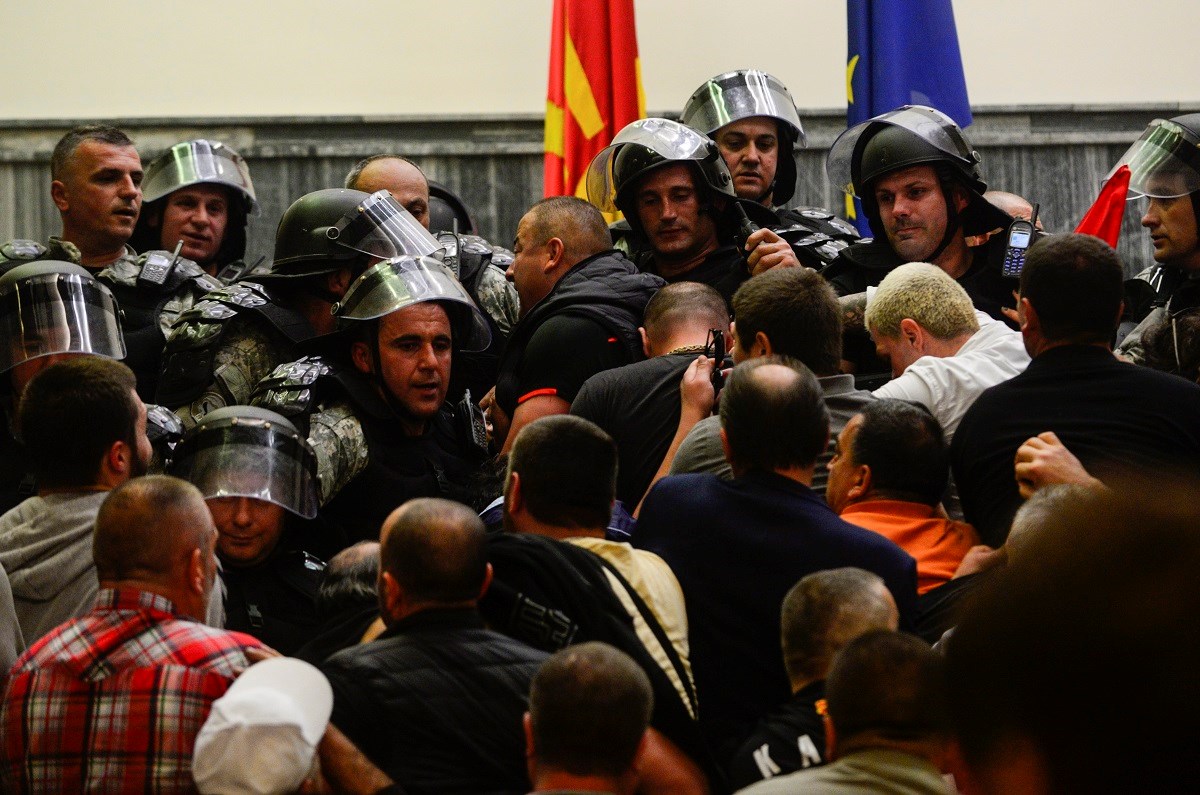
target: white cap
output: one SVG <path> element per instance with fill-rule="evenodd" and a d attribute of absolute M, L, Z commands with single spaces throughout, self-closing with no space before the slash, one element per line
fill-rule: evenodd
<path fill-rule="evenodd" d="M 295 792 L 313 769 L 316 746 L 325 732 L 332 709 L 332 690 L 325 676 L 311 664 L 292 658 L 272 658 L 253 665 L 237 678 L 224 696 L 214 702 L 211 712 L 197 736 L 193 756 L 193 778 L 202 795 L 266 794 Z"/>

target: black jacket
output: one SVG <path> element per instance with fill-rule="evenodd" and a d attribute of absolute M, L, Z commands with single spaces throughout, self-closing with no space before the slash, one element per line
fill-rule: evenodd
<path fill-rule="evenodd" d="M 655 292 L 666 283 L 659 277 L 639 272 L 636 266 L 616 249 L 598 253 L 578 263 L 565 274 L 554 287 L 513 329 L 500 364 L 496 393 L 502 409 L 511 417 L 520 391 L 517 375 L 527 345 L 541 326 L 552 317 L 564 314 L 576 315 L 595 321 L 617 338 L 628 353 L 630 363 L 643 358 L 642 344 L 638 331 L 646 305 Z"/>
<path fill-rule="evenodd" d="M 399 622 L 373 642 L 339 652 L 321 666 L 335 693 L 332 720 L 371 760 L 409 793 L 526 793 L 530 789 L 526 773 L 522 722 L 531 681 L 547 654 L 485 628 L 476 610 L 468 609 L 426 609 Z"/>

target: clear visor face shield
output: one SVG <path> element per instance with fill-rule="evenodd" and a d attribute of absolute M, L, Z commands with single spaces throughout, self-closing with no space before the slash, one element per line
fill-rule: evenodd
<path fill-rule="evenodd" d="M 1184 196 L 1200 190 L 1200 139 L 1189 130 L 1171 121 L 1155 119 L 1139 138 L 1124 154 L 1105 178 L 1106 183 L 1121 166 L 1128 165 L 1130 170 L 1129 201 L 1145 197 L 1168 198 Z"/>
<path fill-rule="evenodd" d="M 904 106 L 898 109 L 863 122 L 843 132 L 834 142 L 827 157 L 826 170 L 831 182 L 844 192 L 852 196 L 857 195 L 853 183 L 853 174 L 856 157 L 860 155 L 860 140 L 864 132 L 878 125 L 888 125 L 906 130 L 950 157 L 968 163 L 978 163 L 980 158 L 976 152 L 970 148 L 957 124 L 948 116 L 932 108 L 924 106 Z"/>
<path fill-rule="evenodd" d="M 302 518 L 310 519 L 316 516 L 318 507 L 317 464 L 315 455 L 304 439 L 295 431 L 266 420 L 239 417 L 197 428 L 176 447 L 170 473 L 190 482 L 198 488 L 206 500 L 230 497 L 245 497 L 273 503 Z"/>
<path fill-rule="evenodd" d="M 441 256 L 442 244 L 427 230 L 386 190 L 379 190 L 327 230 L 328 237 L 337 244 L 382 260 L 403 256 L 416 257 Z"/>
<path fill-rule="evenodd" d="M 700 164 L 711 187 L 722 189 L 713 184 L 714 179 L 725 182 L 724 192 L 733 195 L 727 168 L 724 172 L 724 180 L 709 174 L 706 166 L 710 164 L 724 170 L 724 164 L 714 142 L 706 136 L 687 126 L 667 119 L 650 118 L 634 121 L 621 130 L 610 145 L 597 154 L 589 164 L 586 181 L 588 200 L 603 212 L 613 214 L 620 212 L 616 204 L 617 188 L 613 167 L 616 155 L 624 145 L 638 145 L 650 150 L 669 161 L 696 161 Z"/>
<path fill-rule="evenodd" d="M 435 302 L 450 304 L 462 309 L 451 314 L 456 347 L 465 351 L 482 351 L 491 343 L 490 327 L 475 303 L 447 266 L 432 257 L 401 256 L 378 263 L 361 274 L 350 287 L 342 301 L 334 306 L 334 314 L 341 321 L 367 321 L 377 319 L 418 303 Z"/>
<path fill-rule="evenodd" d="M 20 364 L 44 356 L 66 353 L 94 354 L 114 359 L 125 359 L 126 352 L 118 307 L 107 287 L 83 275 L 51 273 L 28 278 L 8 286 L 0 294 L 0 371 L 7 371 Z"/>
<path fill-rule="evenodd" d="M 751 117 L 771 117 L 791 128 L 798 148 L 806 146 L 806 137 L 793 99 L 787 88 L 770 74 L 757 70 L 747 70 L 723 74 L 708 81 L 695 92 L 685 105 L 681 118 L 683 124 L 711 134 L 732 122 Z"/>
<path fill-rule="evenodd" d="M 147 203 L 160 199 L 179 189 L 196 184 L 213 184 L 232 188 L 245 198 L 249 214 L 258 215 L 260 211 L 247 165 L 241 156 L 221 143 L 200 139 L 178 144 L 148 165 L 142 184 L 143 201 Z"/>

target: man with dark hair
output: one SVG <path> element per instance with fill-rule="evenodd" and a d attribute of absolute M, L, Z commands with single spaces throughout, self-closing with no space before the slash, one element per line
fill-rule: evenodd
<path fill-rule="evenodd" d="M 125 362 L 137 374 L 139 395 L 146 401 L 154 399 L 167 328 L 206 293 L 220 287 L 220 282 L 205 273 L 197 264 L 170 251 L 146 251 L 139 254 L 128 245 L 142 205 L 142 163 L 132 141 L 121 131 L 104 125 L 71 129 L 59 142 L 52 157 L 51 196 L 62 218 L 62 237 L 52 237 L 47 246 L 21 239 L 0 247 L 0 272 L 30 260 L 60 260 L 81 264 L 111 289 L 123 312 L 122 329 L 128 351 Z"/>
<path fill-rule="evenodd" d="M 1200 472 L 1200 415 L 1189 408 L 1200 404 L 1200 386 L 1169 375 L 1119 361 L 1111 354 L 1111 344 L 1121 312 L 1123 268 L 1115 252 L 1100 239 L 1074 234 L 1043 239 L 1031 247 L 1021 278 L 1019 312 L 1024 343 L 1033 361 L 1023 373 L 984 392 L 964 417 L 951 445 L 952 468 L 967 522 L 976 527 L 983 542 L 995 548 L 1003 542 L 1020 497 L 1012 472 L 1015 452 L 1028 439 L 1050 430 L 1080 459 L 1086 469 L 1102 481 L 1121 470 L 1175 468 L 1187 473 Z"/>
<path fill-rule="evenodd" d="M 825 721 L 830 764 L 768 781 L 744 790 L 749 795 L 792 793 L 844 795 L 867 792 L 898 792 L 933 795 L 952 795 L 955 791 L 941 775 L 951 735 L 947 692 L 942 657 L 919 638 L 893 631 L 876 630 L 856 638 L 837 654 L 827 681 L 827 710 Z"/>
<path fill-rule="evenodd" d="M 217 575 L 216 530 L 200 493 L 186 482 L 166 476 L 150 476 L 125 483 L 107 494 L 95 518 L 94 544 L 89 540 L 101 589 L 90 612 L 68 621 L 31 646 L 10 672 L 0 709 L 0 788 L 7 792 L 79 792 L 96 788 L 112 792 L 148 791 L 166 793 L 195 792 L 191 766 L 194 741 L 212 706 L 250 662 L 246 652 L 262 648 L 254 638 L 201 625 Z"/>
<path fill-rule="evenodd" d="M 972 526 L 945 517 L 939 508 L 950 476 L 949 452 L 938 421 L 922 406 L 898 400 L 886 399 L 873 402 L 849 422 L 837 439 L 838 452 L 829 464 L 829 481 L 825 500 L 843 519 L 889 538 L 917 560 L 918 594 L 924 594 L 952 579 L 968 551 L 980 542 Z"/>
<path fill-rule="evenodd" d="M 86 356 L 56 363 L 36 375 L 24 391 L 17 420 L 37 478 L 39 492 L 0 517 L 0 563 L 9 574 L 21 629 L 31 643 L 62 622 L 87 612 L 99 588 L 92 556 L 92 526 L 109 491 L 146 471 L 152 452 L 146 433 L 146 408 L 136 393 L 134 375 L 124 364 L 98 356 Z"/>
<path fill-rule="evenodd" d="M 945 648 L 951 714 L 958 748 L 951 771 L 963 794 L 1188 792 L 1200 776 L 1200 759 L 1195 752 L 1200 735 L 1194 718 L 1200 706 L 1195 670 L 1200 663 L 1200 635 L 1189 629 L 1200 607 L 1194 576 L 1200 563 L 1200 494 L 1196 481 L 1141 476 L 1131 481 L 1112 481 L 1112 490 L 1077 489 L 1043 515 L 1029 547 L 974 594 Z M 1127 727 L 1116 741 L 1114 727 Z"/>
<path fill-rule="evenodd" d="M 649 676 L 656 693 L 651 756 L 665 773 L 670 772 L 674 743 L 694 757 L 699 751 L 695 722 L 697 704 L 688 661 L 687 622 L 683 593 L 668 565 L 658 556 L 605 537 L 613 506 L 618 454 L 611 438 L 595 425 L 579 417 L 562 415 L 539 419 L 522 430 L 509 456 L 504 507 L 505 533 L 489 539 L 489 558 L 496 570 L 497 590 L 482 604 L 486 618 L 504 632 L 551 651 L 571 642 L 600 639 L 633 656 Z M 690 768 L 690 763 L 679 759 L 680 768 Z M 662 786 L 663 777 L 649 779 Z"/>
<path fill-rule="evenodd" d="M 825 679 L 836 653 L 853 639 L 872 630 L 896 630 L 898 622 L 896 603 L 881 578 L 858 568 L 845 567 L 816 572 L 803 577 L 787 594 L 781 608 L 781 632 L 784 663 L 792 690 L 792 698 L 763 717 L 730 762 L 730 782 L 736 790 L 761 780 L 826 763 L 824 720 Z"/>
<path fill-rule="evenodd" d="M 509 273 L 520 298 L 521 318 L 510 337 L 502 359 L 494 397 L 484 398 L 493 422 L 495 441 L 507 453 L 521 427 L 542 416 L 567 413 L 581 386 L 592 374 L 643 359 L 644 355 L 638 330 L 647 302 L 664 280 L 641 272 L 613 246 L 603 217 L 595 207 L 578 198 L 561 196 L 544 199 L 533 206 L 519 222 Z"/>
<path fill-rule="evenodd" d="M 335 693 L 332 723 L 405 790 L 432 792 L 527 792 L 521 727 L 530 681 L 547 655 L 485 628 L 475 605 L 491 583 L 483 524 L 468 507 L 441 499 L 414 499 L 394 511 L 384 525 L 381 538 L 380 607 L 387 630 L 371 643 L 343 650 L 320 665 Z"/>
<path fill-rule="evenodd" d="M 853 376 L 842 374 L 839 369 L 842 350 L 841 321 L 837 299 L 829 285 L 816 273 L 807 269 L 775 269 L 746 282 L 734 297 L 733 360 L 739 362 L 766 355 L 780 355 L 797 359 L 818 376 L 821 392 L 830 417 L 830 433 L 834 436 L 874 397 L 868 392 L 855 388 Z M 733 473 L 720 441 L 719 418 L 707 416 L 712 407 L 712 393 L 710 389 L 691 412 L 705 417 L 688 430 L 684 439 L 670 466 L 670 474 L 705 472 L 731 479 Z M 818 495 L 823 495 L 827 476 L 825 464 L 833 455 L 832 444 L 818 456 L 812 487 Z M 703 374 L 712 371 L 702 363 Z"/>
<path fill-rule="evenodd" d="M 787 591 L 804 575 L 827 568 L 855 566 L 880 575 L 894 596 L 904 626 L 911 626 L 915 615 L 915 562 L 888 539 L 840 520 L 810 487 L 820 454 L 827 448 L 829 417 L 816 376 L 801 363 L 784 357 L 762 356 L 735 366 L 722 392 L 720 437 L 735 476 L 731 482 L 706 473 L 663 478 L 646 496 L 634 538 L 635 546 L 657 553 L 669 564 L 683 588 L 687 609 L 692 667 L 702 702 L 701 723 L 719 759 L 727 760 L 758 719 L 791 695 L 779 645 L 780 606 Z"/>
<path fill-rule="evenodd" d="M 587 380 L 571 405 L 571 413 L 596 423 L 613 437 L 619 453 L 617 497 L 631 509 L 638 504 L 653 481 L 664 457 L 673 458 L 672 446 L 677 447 L 685 435 L 677 433 L 684 410 L 694 411 L 692 403 L 680 400 L 681 378 L 716 339 L 713 330 L 722 334 L 721 350 L 710 351 L 719 359 L 725 358 L 725 340 L 730 338 L 730 325 L 724 299 L 711 287 L 695 282 L 679 282 L 660 289 L 648 303 L 640 331 L 647 360 L 598 373 Z M 708 414 L 696 413 L 683 421 L 687 428 Z"/>
<path fill-rule="evenodd" d="M 633 659 L 617 649 L 601 642 L 581 643 L 556 652 L 542 666 L 532 681 L 529 710 L 524 717 L 529 774 L 535 792 L 583 791 L 630 795 L 638 789 L 639 766 L 654 700 L 649 680 Z"/>
<path fill-rule="evenodd" d="M 440 497 L 469 502 L 473 477 L 486 455 L 486 439 L 449 392 L 453 369 L 461 352 L 485 350 L 490 341 L 490 329 L 482 313 L 444 263 L 432 257 L 399 256 L 374 264 L 351 284 L 333 317 L 341 332 L 328 342 L 328 355 L 305 358 L 279 366 L 258 385 L 251 403 L 297 419 L 317 456 L 322 518 L 332 527 L 330 556 L 354 541 L 367 539 L 396 507 L 412 497 Z M 386 205 L 396 205 L 389 195 L 383 194 Z"/>

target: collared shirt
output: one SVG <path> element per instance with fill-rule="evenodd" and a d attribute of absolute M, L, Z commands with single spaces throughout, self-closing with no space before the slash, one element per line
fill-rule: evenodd
<path fill-rule="evenodd" d="M 0 790 L 24 792 L 195 792 L 190 766 L 194 740 L 211 707 L 248 663 L 243 651 L 262 645 L 247 635 L 210 628 L 183 616 L 166 597 L 133 589 L 103 589 L 91 613 L 64 623 L 31 646 L 12 668 L 0 709 Z"/>

